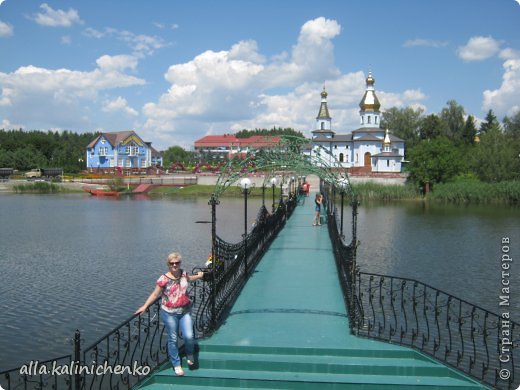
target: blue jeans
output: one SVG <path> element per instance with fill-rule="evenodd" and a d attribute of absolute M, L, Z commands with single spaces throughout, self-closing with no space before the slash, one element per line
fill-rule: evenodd
<path fill-rule="evenodd" d="M 192 318 L 189 311 L 183 314 L 179 314 L 169 313 L 161 309 L 160 312 L 160 317 L 164 324 L 167 331 L 168 337 L 167 345 L 168 349 L 168 354 L 173 367 L 181 366 L 177 344 L 178 336 L 178 330 L 181 331 L 187 357 L 189 360 L 193 361 L 194 339 Z"/>

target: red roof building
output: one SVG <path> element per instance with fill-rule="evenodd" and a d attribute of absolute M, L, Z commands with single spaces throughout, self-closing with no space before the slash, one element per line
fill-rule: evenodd
<path fill-rule="evenodd" d="M 238 138 L 234 135 L 230 134 L 226 134 L 222 135 L 208 135 L 194 142 L 194 150 L 199 153 L 207 153 L 216 154 L 221 156 L 232 157 L 237 153 L 244 154 L 253 149 L 274 147 L 278 145 L 280 141 L 280 137 L 270 136 L 253 136 L 246 138 Z"/>

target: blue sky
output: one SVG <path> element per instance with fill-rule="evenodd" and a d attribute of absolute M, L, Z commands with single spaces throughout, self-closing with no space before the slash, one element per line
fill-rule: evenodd
<path fill-rule="evenodd" d="M 370 69 L 376 80 L 375 88 L 384 110 L 393 107 L 422 107 L 427 114 L 438 112 L 453 98 L 470 114 L 482 119 L 490 108 L 501 119 L 520 110 L 520 6 L 516 0 L 356 1 L 281 0 L 243 1 L 234 0 L 208 1 L 163 0 L 159 1 L 40 1 L 0 0 L 0 128 L 87 131 L 116 131 L 133 129 L 160 150 L 176 144 L 190 148 L 195 140 L 207 134 L 231 133 L 246 128 L 293 127 L 309 136 L 315 125 L 322 87 L 326 85 L 334 131 L 347 134 L 359 125 L 359 102 L 364 92 L 366 75 Z"/>

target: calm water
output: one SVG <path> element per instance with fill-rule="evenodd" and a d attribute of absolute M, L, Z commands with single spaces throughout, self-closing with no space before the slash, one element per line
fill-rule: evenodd
<path fill-rule="evenodd" d="M 70 341 L 76 328 L 82 332 L 83 346 L 88 345 L 127 318 L 142 304 L 153 288 L 156 277 L 165 270 L 164 257 L 174 249 L 183 253 L 185 269 L 203 264 L 210 249 L 210 224 L 195 223 L 211 219 L 208 199 L 101 199 L 80 195 L 1 195 L 0 203 L 0 370 L 16 367 L 31 360 L 43 360 L 72 352 Z M 417 279 L 499 313 L 498 300 L 500 282 L 500 243 L 502 237 L 509 236 L 512 242 L 513 257 L 518 256 L 520 241 L 520 210 L 510 208 L 435 206 L 426 208 L 421 204 L 362 205 L 359 217 L 359 238 L 361 242 L 358 258 L 363 270 Z M 243 227 L 243 199 L 222 199 L 217 209 L 218 234 L 230 242 L 239 242 Z M 511 299 L 517 310 L 513 315 L 518 322 L 520 306 L 520 266 L 514 263 L 512 283 L 514 293 Z M 250 199 L 248 219 L 252 222 L 260 205 L 260 199 Z M 304 207 L 313 208 L 310 201 Z M 350 231 L 347 220 L 345 232 Z"/>

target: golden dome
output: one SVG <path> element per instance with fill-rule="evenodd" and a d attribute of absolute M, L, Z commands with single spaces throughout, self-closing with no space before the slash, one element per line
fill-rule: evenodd
<path fill-rule="evenodd" d="M 328 93 L 327 93 L 324 85 L 322 92 L 321 93 L 321 97 L 324 99 L 326 99 L 328 95 Z"/>
<path fill-rule="evenodd" d="M 375 80 L 370 71 L 366 79 L 366 90 L 364 95 L 359 105 L 362 111 L 379 111 L 381 105 L 376 95 L 374 90 L 374 86 Z"/>
<path fill-rule="evenodd" d="M 373 86 L 375 82 L 375 80 L 372 75 L 370 71 L 366 79 L 366 85 L 369 86 Z"/>

